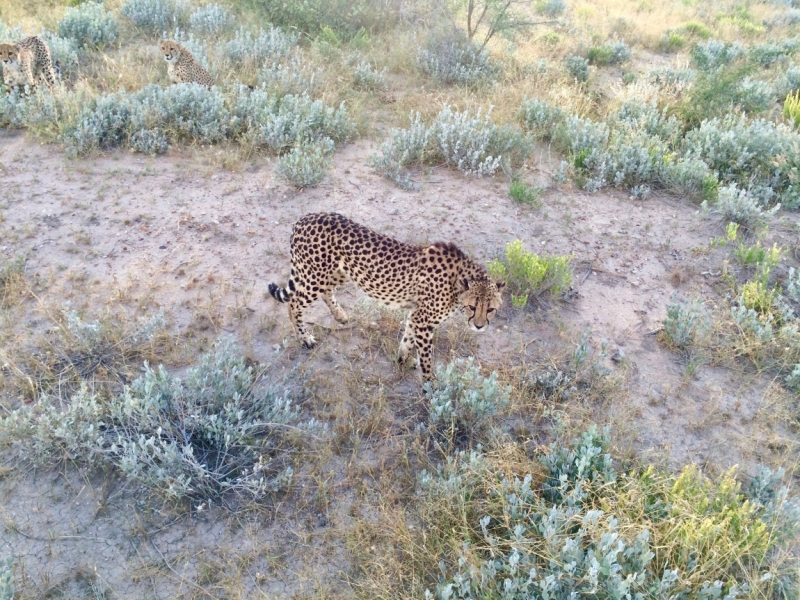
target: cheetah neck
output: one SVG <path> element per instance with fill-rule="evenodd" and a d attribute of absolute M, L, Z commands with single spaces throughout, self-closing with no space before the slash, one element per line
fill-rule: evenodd
<path fill-rule="evenodd" d="M 486 271 L 482 266 L 465 256 L 463 261 L 459 265 L 459 270 L 458 275 L 459 279 L 466 279 L 470 281 L 483 281 L 488 279 L 488 275 Z"/>

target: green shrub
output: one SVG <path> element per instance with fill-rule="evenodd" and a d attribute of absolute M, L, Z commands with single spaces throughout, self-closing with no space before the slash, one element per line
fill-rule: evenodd
<path fill-rule="evenodd" d="M 702 39 L 708 39 L 714 34 L 707 26 L 700 22 L 696 21 L 688 21 L 680 26 L 679 30 L 690 36 Z"/>
<path fill-rule="evenodd" d="M 753 246 L 746 246 L 742 243 L 735 249 L 734 253 L 740 265 L 744 266 L 763 265 L 769 269 L 778 264 L 782 251 L 775 243 L 772 249 L 766 249 L 761 246 L 761 242 L 757 241 Z"/>
<path fill-rule="evenodd" d="M 388 89 L 385 79 L 386 70 L 378 71 L 372 67 L 370 63 L 366 61 L 362 61 L 353 69 L 353 85 L 358 89 L 362 89 L 372 91 L 379 91 Z"/>
<path fill-rule="evenodd" d="M 510 182 L 509 193 L 510 197 L 518 202 L 530 205 L 536 208 L 541 207 L 541 201 L 539 197 L 543 188 L 530 186 L 522 180 L 514 179 Z"/>
<path fill-rule="evenodd" d="M 671 32 L 666 32 L 659 43 L 659 48 L 664 52 L 676 52 L 682 49 L 686 43 L 686 38 L 678 32 L 673 31 Z"/>
<path fill-rule="evenodd" d="M 497 381 L 497 373 L 493 372 L 488 378 L 481 376 L 478 367 L 474 365 L 474 358 L 458 359 L 446 365 L 437 365 L 434 381 L 425 383 L 424 388 L 426 398 L 429 403 L 429 422 L 447 442 L 449 447 L 475 442 L 486 429 L 494 415 L 509 403 L 510 387 L 501 388 Z"/>
<path fill-rule="evenodd" d="M 711 39 L 703 43 L 698 44 L 692 51 L 692 60 L 699 69 L 706 71 L 713 71 L 723 66 L 730 64 L 746 55 L 747 51 L 737 42 L 730 44 L 719 40 Z"/>
<path fill-rule="evenodd" d="M 516 308 L 524 308 L 531 299 L 536 298 L 546 293 L 555 295 L 568 289 L 572 283 L 572 274 L 570 266 L 572 256 L 542 256 L 525 251 L 521 240 L 516 240 L 507 244 L 504 260 L 492 260 L 488 266 L 489 274 L 494 278 L 506 281 L 511 293 L 512 303 Z"/>
<path fill-rule="evenodd" d="M 737 223 L 746 228 L 753 229 L 766 223 L 767 219 L 775 214 L 780 207 L 780 204 L 768 210 L 764 210 L 760 204 L 747 190 L 739 189 L 735 184 L 719 188 L 717 203 L 713 204 L 712 210 L 720 214 L 725 221 Z M 703 207 L 708 208 L 708 203 L 704 202 Z"/>
<path fill-rule="evenodd" d="M 327 137 L 322 140 L 302 143 L 280 158 L 276 168 L 277 174 L 299 189 L 315 187 L 323 180 L 331 165 L 334 146 L 334 142 Z"/>
<path fill-rule="evenodd" d="M 118 22 L 116 16 L 105 9 L 103 3 L 99 2 L 88 1 L 76 7 L 67 7 L 64 17 L 58 24 L 59 37 L 73 39 L 80 48 L 101 48 L 114 42 L 118 36 Z"/>
<path fill-rule="evenodd" d="M 589 49 L 587 55 L 587 59 L 590 64 L 601 66 L 617 64 L 621 63 L 630 59 L 632 53 L 629 47 L 622 41 L 608 42 L 599 46 L 594 46 Z"/>
<path fill-rule="evenodd" d="M 795 128 L 800 128 L 800 90 L 798 90 L 793 93 L 788 94 L 785 100 L 783 108 L 783 114 Z"/>

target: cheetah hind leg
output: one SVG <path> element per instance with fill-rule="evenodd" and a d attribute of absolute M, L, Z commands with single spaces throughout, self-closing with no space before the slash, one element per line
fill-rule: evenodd
<path fill-rule="evenodd" d="M 297 295 L 293 295 L 289 302 L 289 310 L 290 320 L 297 336 L 304 347 L 311 349 L 315 347 L 317 343 L 313 335 L 307 331 L 302 319 L 302 314 L 305 308 L 313 302 L 314 299 L 302 298 Z"/>
<path fill-rule="evenodd" d="M 335 298 L 332 291 L 330 292 L 321 294 L 323 299 L 335 320 L 341 324 L 346 324 L 349 320 L 348 316 L 342 307 L 338 303 Z"/>

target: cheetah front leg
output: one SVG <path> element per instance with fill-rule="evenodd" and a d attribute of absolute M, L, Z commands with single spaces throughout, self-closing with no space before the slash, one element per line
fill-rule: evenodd
<path fill-rule="evenodd" d="M 398 350 L 398 362 L 401 366 L 406 363 L 408 359 L 410 350 L 415 346 L 415 335 L 413 326 L 411 322 L 411 317 L 410 314 L 406 321 L 404 330 Z"/>
<path fill-rule="evenodd" d="M 339 305 L 334 296 L 335 288 L 343 283 L 347 280 L 347 277 L 343 271 L 337 270 L 333 275 L 330 289 L 321 293 L 323 299 L 335 320 L 341 324 L 345 324 L 348 323 L 349 319 L 343 308 Z"/>
<path fill-rule="evenodd" d="M 432 346 L 433 334 L 435 326 L 431 321 L 428 313 L 417 309 L 409 317 L 409 322 L 413 331 L 414 344 L 417 350 L 417 363 L 421 369 L 423 382 L 427 382 L 433 380 L 432 367 Z"/>
<path fill-rule="evenodd" d="M 301 342 L 305 347 L 310 349 L 314 347 L 317 343 L 314 337 L 307 331 L 302 319 L 303 311 L 312 303 L 315 298 L 310 298 L 297 292 L 291 298 L 289 302 L 289 312 L 290 320 L 297 336 Z"/>

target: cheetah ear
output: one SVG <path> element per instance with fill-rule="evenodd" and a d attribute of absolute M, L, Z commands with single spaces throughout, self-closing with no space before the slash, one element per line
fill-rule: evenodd
<path fill-rule="evenodd" d="M 506 284 L 505 282 L 501 281 L 500 281 L 495 284 L 498 291 L 504 288 Z"/>

